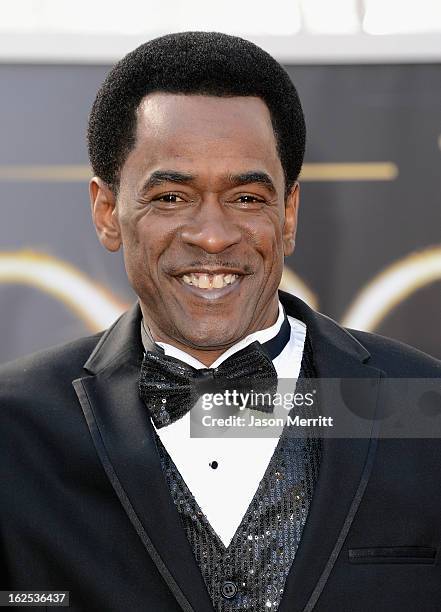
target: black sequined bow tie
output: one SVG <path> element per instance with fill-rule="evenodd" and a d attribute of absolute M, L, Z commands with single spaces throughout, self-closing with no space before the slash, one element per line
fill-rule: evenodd
<path fill-rule="evenodd" d="M 179 419 L 193 407 L 204 393 L 216 393 L 235 390 L 240 392 L 253 390 L 256 394 L 273 393 L 277 390 L 277 373 L 269 355 L 259 342 L 255 341 L 243 349 L 235 353 L 215 368 L 197 369 L 175 358 L 146 350 L 142 364 L 139 385 L 140 395 L 150 412 L 155 426 L 160 428 Z M 252 408 L 266 412 L 272 411 L 272 406 L 264 402 L 253 404 Z"/>

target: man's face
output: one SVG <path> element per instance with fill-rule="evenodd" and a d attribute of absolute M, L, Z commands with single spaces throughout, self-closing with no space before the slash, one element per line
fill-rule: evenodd
<path fill-rule="evenodd" d="M 91 190 L 95 222 L 100 239 L 108 249 L 117 250 L 122 243 L 127 273 L 131 284 L 139 297 L 144 315 L 155 339 L 214 353 L 221 352 L 248 334 L 273 324 L 277 315 L 277 291 L 282 273 L 284 256 L 293 251 L 298 199 L 298 185 L 284 202 L 285 182 L 268 108 L 261 99 L 254 97 L 223 97 L 154 93 L 145 97 L 138 108 L 136 142 L 122 167 L 117 201 L 112 201 L 112 194 L 98 178 L 92 181 Z"/>

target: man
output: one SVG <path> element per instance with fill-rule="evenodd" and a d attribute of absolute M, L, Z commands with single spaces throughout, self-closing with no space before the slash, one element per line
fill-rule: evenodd
<path fill-rule="evenodd" d="M 299 203 L 298 177 L 304 153 L 305 129 L 299 98 L 285 71 L 266 53 L 249 42 L 223 34 L 192 32 L 161 37 L 137 48 L 113 68 L 97 95 L 90 118 L 88 135 L 90 158 L 95 175 L 90 184 L 93 220 L 101 243 L 111 252 L 123 248 L 127 275 L 140 301 L 105 332 L 4 365 L 0 375 L 2 424 L 0 521 L 2 542 L 2 589 L 68 591 L 73 611 L 226 611 L 343 612 L 439 610 L 441 591 L 438 551 L 441 533 L 439 473 L 441 447 L 438 440 L 379 439 L 378 423 L 404 399 L 399 391 L 393 405 L 379 383 L 390 378 L 439 378 L 441 363 L 415 349 L 372 334 L 346 330 L 294 297 L 278 291 L 285 256 L 293 253 Z M 369 381 L 352 390 L 351 404 L 368 433 L 355 439 L 285 435 L 270 438 L 202 440 L 188 437 L 190 399 L 201 380 L 217 381 L 226 387 L 251 381 L 297 380 L 301 386 L 313 378 Z M 333 411 L 337 398 L 325 391 L 320 399 L 325 415 Z"/>

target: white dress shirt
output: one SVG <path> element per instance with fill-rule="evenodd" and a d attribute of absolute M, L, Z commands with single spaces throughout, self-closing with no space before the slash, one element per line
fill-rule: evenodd
<path fill-rule="evenodd" d="M 186 413 L 182 418 L 168 425 L 156 430 L 157 434 L 209 522 L 227 548 L 250 503 L 264 474 L 278 442 L 278 438 L 272 437 L 246 438 L 190 438 L 190 414 Z M 272 361 L 279 379 L 297 379 L 300 371 L 306 332 L 306 325 L 293 317 L 287 316 L 291 328 L 290 337 L 282 352 Z M 279 314 L 276 323 L 268 328 L 252 333 L 225 351 L 210 367 L 215 368 L 233 354 L 256 340 L 263 344 L 276 336 L 282 325 L 285 316 L 283 308 L 279 301 Z M 208 367 L 189 354 L 169 344 L 157 342 L 164 350 L 166 355 L 172 356 L 197 369 Z M 210 467 L 217 464 L 217 468 Z"/>

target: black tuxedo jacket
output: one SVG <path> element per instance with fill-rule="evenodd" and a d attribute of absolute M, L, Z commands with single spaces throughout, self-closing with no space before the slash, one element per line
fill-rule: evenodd
<path fill-rule="evenodd" d="M 0 480 L 1 590 L 70 590 L 71 610 L 107 612 L 210 612 L 212 605 L 163 477 L 149 416 L 138 396 L 137 386 L 142 350 L 140 335 L 140 308 L 136 305 L 105 332 L 16 361 L 0 368 Z M 325 439 L 319 478 L 300 545 L 279 608 L 280 612 L 433 612 L 441 610 L 440 540 L 441 536 L 441 440 L 379 439 L 375 434 L 365 439 Z M 410 347 L 372 334 L 346 330 L 292 296 L 280 293 L 286 312 L 305 321 L 310 334 L 318 377 L 372 378 L 370 398 L 362 400 L 366 423 L 383 407 L 380 381 L 386 377 L 441 377 L 441 363 Z"/>

